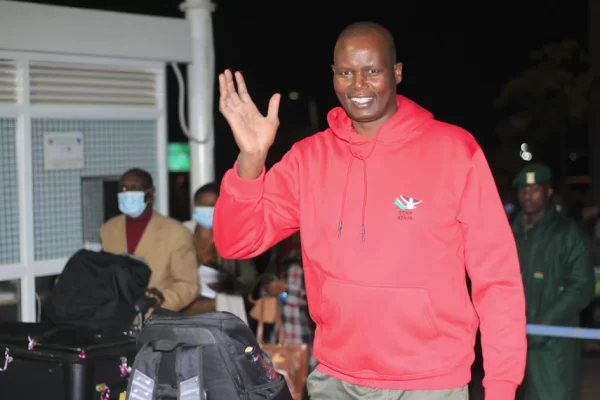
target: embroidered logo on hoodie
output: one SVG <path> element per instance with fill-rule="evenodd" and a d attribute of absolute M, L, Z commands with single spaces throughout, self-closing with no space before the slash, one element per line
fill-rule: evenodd
<path fill-rule="evenodd" d="M 417 200 L 411 197 L 407 197 L 399 194 L 398 198 L 395 199 L 394 204 L 400 209 L 398 217 L 399 220 L 411 220 L 413 219 L 412 215 L 412 211 L 416 209 L 418 205 L 422 203 L 422 200 Z"/>
<path fill-rule="evenodd" d="M 400 195 L 399 198 L 396 198 L 394 203 L 399 209 L 404 211 L 407 210 L 412 210 L 416 209 L 418 204 L 422 203 L 422 200 L 417 200 L 413 198 L 407 197 Z"/>

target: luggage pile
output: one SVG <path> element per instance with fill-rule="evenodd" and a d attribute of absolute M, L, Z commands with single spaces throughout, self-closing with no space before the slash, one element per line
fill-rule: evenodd
<path fill-rule="evenodd" d="M 0 359 L 0 379 L 1 397 L 6 399 L 83 400 L 97 399 L 106 400 L 119 398 L 119 394 L 125 391 L 129 372 L 137 351 L 135 339 L 138 330 L 133 324 L 136 314 L 135 302 L 144 299 L 151 272 L 143 261 L 127 256 L 80 250 L 70 258 L 53 289 L 48 302 L 44 306 L 43 320 L 35 323 L 0 323 L 0 348 L 5 360 Z"/>
<path fill-rule="evenodd" d="M 4 349 L 4 360 L 0 357 L 0 384 L 2 398 L 12 399 L 77 400 L 293 400 L 285 378 L 276 371 L 267 353 L 263 351 L 249 327 L 234 314 L 219 312 L 190 316 L 157 308 L 142 326 L 142 317 L 150 304 L 145 295 L 151 272 L 144 262 L 131 257 L 81 250 L 71 257 L 53 290 L 44 313 L 46 320 L 35 323 L 0 323 L 0 349 Z M 131 326 L 137 314 L 140 324 Z"/>

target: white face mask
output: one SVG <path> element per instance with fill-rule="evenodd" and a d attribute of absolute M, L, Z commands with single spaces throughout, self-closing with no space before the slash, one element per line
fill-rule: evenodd
<path fill-rule="evenodd" d="M 204 228 L 208 229 L 212 229 L 214 212 L 214 207 L 206 206 L 199 206 L 194 208 L 193 214 L 193 218 L 198 224 Z"/>
<path fill-rule="evenodd" d="M 145 201 L 145 197 L 146 193 L 142 191 L 128 191 L 126 192 L 122 192 L 118 194 L 119 210 L 124 214 L 132 218 L 136 218 L 140 216 L 145 210 L 147 206 L 147 202 Z"/>

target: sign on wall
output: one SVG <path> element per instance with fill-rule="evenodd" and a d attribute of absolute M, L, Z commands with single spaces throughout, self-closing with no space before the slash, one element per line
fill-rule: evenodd
<path fill-rule="evenodd" d="M 69 133 L 44 133 L 44 161 L 46 170 L 55 170 L 82 169 L 84 166 L 84 154 L 83 133 L 71 132 Z"/>

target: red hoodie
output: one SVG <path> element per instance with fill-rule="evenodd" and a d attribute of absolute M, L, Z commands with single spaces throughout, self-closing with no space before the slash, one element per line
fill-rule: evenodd
<path fill-rule="evenodd" d="M 237 175 L 235 167 L 226 173 L 214 216 L 214 240 L 220 254 L 229 259 L 255 257 L 300 228 L 307 294 L 312 318 L 317 325 L 314 352 L 321 372 L 353 384 L 381 389 L 428 390 L 458 388 L 468 384 L 474 355 L 475 333 L 480 322 L 486 375 L 486 400 L 511 400 L 523 378 L 526 358 L 526 325 L 524 296 L 515 243 L 492 176 L 482 151 L 472 136 L 461 128 L 437 121 L 431 114 L 406 98 L 399 96 L 397 113 L 381 127 L 373 139 L 363 138 L 352 129 L 350 120 L 342 108 L 335 108 L 327 115 L 330 128 L 298 143 L 267 173 L 263 173 L 255 180 L 244 180 Z M 472 303 L 465 282 L 465 267 L 472 281 Z"/>

